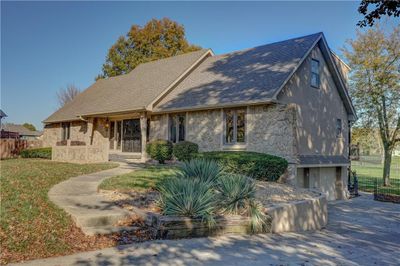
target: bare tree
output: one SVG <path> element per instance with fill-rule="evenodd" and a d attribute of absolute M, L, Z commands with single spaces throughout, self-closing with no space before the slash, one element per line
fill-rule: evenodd
<path fill-rule="evenodd" d="M 80 91 L 76 86 L 72 84 L 68 84 L 65 88 L 59 88 L 61 89 L 57 92 L 57 96 L 60 108 L 64 106 L 66 104 L 72 101 L 80 92 Z"/>

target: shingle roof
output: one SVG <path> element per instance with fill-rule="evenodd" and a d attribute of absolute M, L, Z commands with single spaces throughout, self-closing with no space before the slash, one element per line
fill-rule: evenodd
<path fill-rule="evenodd" d="M 38 136 L 42 135 L 42 133 L 37 131 L 33 131 L 28 129 L 22 125 L 15 124 L 9 123 L 5 123 L 1 125 L 1 130 L 12 132 L 17 132 L 20 134 L 18 135 L 27 136 Z"/>
<path fill-rule="evenodd" d="M 335 156 L 315 155 L 300 155 L 299 158 L 299 164 L 302 165 L 339 165 L 348 164 L 351 162 L 346 157 L 342 156 Z"/>
<path fill-rule="evenodd" d="M 7 116 L 0 108 L 0 118 L 7 117 Z"/>
<path fill-rule="evenodd" d="M 209 57 L 186 78 L 168 95 L 159 103 L 155 109 L 157 111 L 166 111 L 170 110 L 210 106 L 228 104 L 234 102 L 259 102 L 266 101 L 272 98 L 300 63 L 302 59 L 322 35 L 322 33 L 315 34 L 261 46 L 245 50 L 217 56 Z"/>
<path fill-rule="evenodd" d="M 63 107 L 42 122 L 48 123 L 72 120 L 76 120 L 78 116 L 83 115 L 118 112 L 133 110 L 143 109 L 149 104 L 167 88 L 171 84 L 198 60 L 210 50 L 203 49 L 198 51 L 146 63 L 140 65 L 127 74 L 100 80 L 95 83 L 76 97 L 73 101 Z"/>

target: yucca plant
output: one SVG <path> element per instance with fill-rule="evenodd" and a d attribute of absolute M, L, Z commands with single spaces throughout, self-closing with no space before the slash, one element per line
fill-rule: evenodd
<path fill-rule="evenodd" d="M 243 175 L 237 174 L 224 174 L 219 179 L 217 185 L 219 203 L 222 213 L 246 215 L 250 217 L 251 221 L 251 228 L 252 232 L 265 232 L 267 225 L 267 217 L 263 211 L 263 207 L 256 199 L 256 186 L 253 179 Z"/>
<path fill-rule="evenodd" d="M 218 181 L 217 188 L 220 194 L 219 197 L 225 212 L 235 214 L 239 214 L 239 211 L 243 209 L 246 205 L 247 200 L 255 198 L 256 189 L 255 182 L 250 178 L 243 175 L 237 174 L 224 174 Z"/>
<path fill-rule="evenodd" d="M 196 178 L 209 185 L 214 186 L 216 183 L 222 172 L 221 167 L 216 162 L 212 160 L 200 159 L 192 159 L 194 160 L 187 161 L 183 163 L 180 169 L 181 170 L 179 176 L 181 178 L 187 178 L 191 179 Z"/>
<path fill-rule="evenodd" d="M 209 184 L 203 182 L 199 179 L 177 178 L 172 179 L 168 179 L 161 183 L 158 188 L 161 196 L 159 203 L 164 215 L 183 216 L 194 218 L 199 218 L 208 223 L 211 228 L 215 224 L 214 217 L 217 209 L 216 206 L 216 201 L 215 192 L 210 188 Z"/>

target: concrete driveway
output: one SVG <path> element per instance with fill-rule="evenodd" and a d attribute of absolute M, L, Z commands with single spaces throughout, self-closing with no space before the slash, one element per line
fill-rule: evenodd
<path fill-rule="evenodd" d="M 400 205 L 373 201 L 370 195 L 365 194 L 361 197 L 344 202 L 336 202 L 329 205 L 329 223 L 326 229 L 317 232 L 293 233 L 281 235 L 227 236 L 212 238 L 190 239 L 171 241 L 155 241 L 102 250 L 43 260 L 30 261 L 27 265 L 220 265 L 353 265 L 400 265 Z"/>

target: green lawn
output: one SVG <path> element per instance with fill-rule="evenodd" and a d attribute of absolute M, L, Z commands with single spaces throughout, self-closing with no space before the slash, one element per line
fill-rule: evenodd
<path fill-rule="evenodd" d="M 169 178 L 173 176 L 178 172 L 177 167 L 171 166 L 147 166 L 146 168 L 134 171 L 130 173 L 110 178 L 102 182 L 99 188 L 106 190 L 117 190 L 121 191 L 132 190 L 142 191 L 146 190 L 150 188 L 154 188 L 158 183 L 166 178 Z"/>
<path fill-rule="evenodd" d="M 116 167 L 118 165 L 109 163 L 95 164 L 75 164 L 54 162 L 41 159 L 11 159 L 0 162 L 1 171 L 0 178 L 1 195 L 0 222 L 0 228 L 1 252 L 0 263 L 37 258 L 69 253 L 73 251 L 83 250 L 90 245 L 81 233 L 76 228 L 68 215 L 49 201 L 47 193 L 52 186 L 71 177 Z M 80 239 L 73 238 L 80 237 Z"/>
<path fill-rule="evenodd" d="M 383 166 L 380 161 L 379 157 L 369 156 L 371 157 L 364 157 L 359 161 L 352 161 L 352 170 L 355 170 L 359 179 L 359 186 L 360 190 L 368 191 L 373 192 L 375 185 L 375 180 L 377 180 L 380 192 L 400 195 L 400 157 L 396 156 L 392 157 L 391 173 L 390 183 L 391 181 L 391 187 L 382 187 L 383 178 L 382 180 Z"/>

